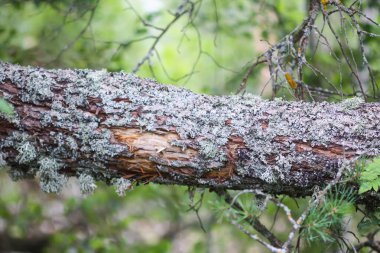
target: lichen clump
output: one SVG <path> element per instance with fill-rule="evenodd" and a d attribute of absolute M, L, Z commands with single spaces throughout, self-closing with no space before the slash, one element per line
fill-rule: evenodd
<path fill-rule="evenodd" d="M 115 178 L 112 180 L 112 184 L 114 185 L 116 193 L 120 196 L 125 196 L 126 192 L 131 189 L 132 185 L 131 181 L 127 179 L 123 178 Z"/>
<path fill-rule="evenodd" d="M 80 185 L 80 189 L 83 194 L 89 194 L 93 192 L 97 187 L 97 186 L 93 177 L 90 175 L 83 173 L 79 175 L 78 180 Z"/>
<path fill-rule="evenodd" d="M 57 193 L 61 191 L 63 187 L 66 183 L 68 179 L 65 175 L 59 173 L 60 168 L 62 168 L 62 165 L 60 164 L 54 159 L 48 157 L 44 157 L 37 162 L 40 166 L 37 172 L 37 174 L 40 180 L 40 186 L 42 190 L 48 193 Z"/>

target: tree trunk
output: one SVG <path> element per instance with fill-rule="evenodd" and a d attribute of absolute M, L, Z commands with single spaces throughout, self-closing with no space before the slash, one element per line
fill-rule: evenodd
<path fill-rule="evenodd" d="M 287 194 L 291 196 L 303 196 L 312 193 L 313 186 L 322 186 L 332 180 L 341 166 L 345 166 L 362 155 L 373 156 L 380 154 L 380 103 L 363 103 L 358 97 L 338 103 L 321 103 L 289 102 L 280 100 L 268 101 L 251 95 L 239 96 L 211 96 L 195 94 L 185 89 L 159 84 L 152 80 L 139 78 L 130 74 L 88 70 L 51 70 L 0 63 L 0 96 L 13 105 L 14 113 L 2 113 L 0 117 L 0 162 L 7 165 L 10 175 L 15 179 L 38 175 L 43 189 L 49 192 L 59 191 L 67 176 L 76 176 L 91 188 L 91 178 L 108 182 L 116 178 L 123 178 L 139 183 L 149 182 L 229 189 L 248 189 L 257 188 L 273 194 Z"/>

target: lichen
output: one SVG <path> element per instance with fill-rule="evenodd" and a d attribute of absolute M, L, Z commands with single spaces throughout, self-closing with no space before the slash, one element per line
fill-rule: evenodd
<path fill-rule="evenodd" d="M 112 157 L 127 149 L 124 146 L 110 143 L 111 136 L 111 132 L 106 129 L 97 129 L 97 124 L 80 124 L 78 129 L 74 136 L 80 140 L 80 150 L 82 153 L 92 155 L 95 160 L 101 161 L 108 157 Z"/>
<path fill-rule="evenodd" d="M 132 184 L 130 180 L 123 178 L 115 178 L 110 182 L 114 185 L 116 193 L 120 196 L 125 196 L 126 192 L 132 188 Z"/>
<path fill-rule="evenodd" d="M 361 97 L 354 97 L 346 99 L 339 103 L 339 104 L 343 109 L 348 110 L 353 109 L 358 107 L 365 102 L 363 98 Z"/>
<path fill-rule="evenodd" d="M 7 164 L 6 159 L 5 161 L 6 157 L 6 154 L 5 154 L 1 152 L 0 153 L 0 169 L 5 167 Z"/>
<path fill-rule="evenodd" d="M 12 180 L 12 181 L 16 181 L 28 178 L 32 178 L 34 175 L 35 169 L 33 168 L 26 171 L 18 168 L 8 168 L 7 172 L 9 176 Z"/>
<path fill-rule="evenodd" d="M 89 194 L 93 192 L 97 187 L 97 186 L 94 179 L 91 175 L 83 173 L 79 175 L 78 180 L 80 185 L 80 189 L 83 195 L 84 194 Z"/>
<path fill-rule="evenodd" d="M 132 117 L 127 111 L 126 113 L 123 117 L 115 115 L 114 115 L 109 118 L 108 117 L 104 123 L 104 124 L 108 126 L 120 127 L 125 126 L 131 123 L 132 121 Z"/>
<path fill-rule="evenodd" d="M 38 170 L 37 175 L 39 176 L 40 182 L 40 186 L 43 191 L 49 193 L 57 193 L 61 191 L 63 187 L 67 182 L 68 178 L 64 175 L 59 173 L 59 171 L 62 167 L 62 164 L 61 164 L 54 159 L 48 157 L 44 157 L 37 162 L 40 166 Z"/>
<path fill-rule="evenodd" d="M 199 142 L 200 148 L 200 152 L 206 159 L 209 158 L 214 158 L 218 152 L 218 146 L 212 142 L 208 140 L 203 140 Z"/>
<path fill-rule="evenodd" d="M 34 160 L 37 156 L 37 152 L 35 147 L 30 142 L 27 142 L 23 143 L 16 148 L 19 153 L 16 158 L 19 163 L 21 164 L 25 164 L 29 163 Z"/>
<path fill-rule="evenodd" d="M 0 142 L 0 152 L 5 152 L 1 150 L 3 148 L 12 148 L 17 150 L 17 152 L 16 161 L 21 164 L 26 164 L 30 163 L 36 159 L 37 157 L 37 152 L 34 141 L 32 137 L 25 133 L 22 133 L 18 131 L 12 131 L 14 132 L 10 132 L 8 136 L 1 141 Z"/>
<path fill-rule="evenodd" d="M 22 101 L 27 102 L 31 102 L 36 103 L 47 100 L 51 100 L 54 94 L 51 90 L 52 84 L 54 82 L 53 78 L 37 70 L 30 69 L 29 74 L 27 78 L 23 78 L 17 82 L 21 88 L 25 89 L 25 92 L 23 92 L 21 97 Z"/>

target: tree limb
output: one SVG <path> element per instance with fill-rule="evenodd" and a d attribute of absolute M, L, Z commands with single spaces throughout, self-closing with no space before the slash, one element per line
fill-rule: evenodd
<path fill-rule="evenodd" d="M 0 114 L 0 162 L 8 166 L 10 175 L 15 179 L 37 175 L 40 179 L 42 189 L 48 192 L 58 192 L 68 176 L 82 176 L 83 189 L 93 189 L 91 178 L 108 182 L 122 178 L 139 183 L 151 182 L 223 189 L 261 189 L 272 194 L 287 194 L 291 196 L 304 196 L 312 194 L 314 186 L 322 186 L 334 179 L 339 169 L 362 156 L 377 156 L 380 152 L 380 103 L 365 103 L 358 97 L 338 103 L 326 103 L 287 102 L 281 100 L 269 101 L 250 95 L 242 96 L 216 96 L 198 95 L 184 89 L 159 84 L 152 80 L 139 78 L 130 74 L 88 70 L 51 70 L 0 63 L 0 95 L 14 107 L 14 115 Z"/>

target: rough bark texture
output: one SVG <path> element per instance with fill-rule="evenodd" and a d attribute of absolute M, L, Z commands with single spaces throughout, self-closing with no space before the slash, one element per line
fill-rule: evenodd
<path fill-rule="evenodd" d="M 42 189 L 49 192 L 59 191 L 68 176 L 78 176 L 84 190 L 91 190 L 94 179 L 121 184 L 127 180 L 139 182 L 150 182 L 230 189 L 244 189 L 259 188 L 272 193 L 283 193 L 295 196 L 311 194 L 313 186 L 325 185 L 334 177 L 338 169 L 362 155 L 373 156 L 380 154 L 380 103 L 363 103 L 358 97 L 339 103 L 315 103 L 276 101 L 267 101 L 251 95 L 241 96 L 211 96 L 195 94 L 188 90 L 160 84 L 148 79 L 142 79 L 130 74 L 87 70 L 51 70 L 0 63 L 0 96 L 14 106 L 15 115 L 0 114 L 0 163 L 7 164 L 10 175 L 15 179 L 38 175 Z"/>

